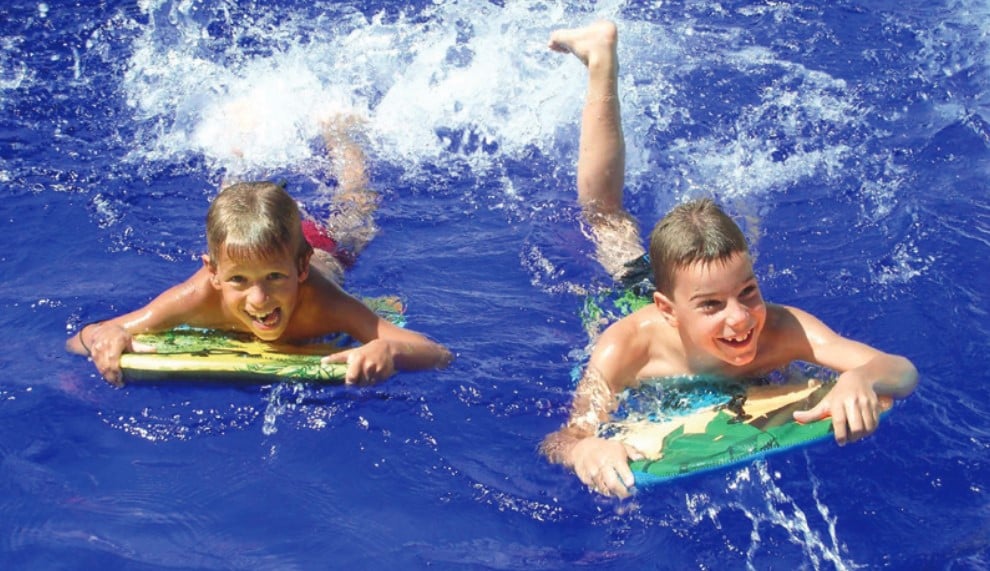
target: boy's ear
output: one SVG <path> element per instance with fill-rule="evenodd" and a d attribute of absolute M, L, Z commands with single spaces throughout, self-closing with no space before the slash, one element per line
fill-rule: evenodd
<path fill-rule="evenodd" d="M 207 254 L 203 254 L 201 258 L 205 269 L 209 272 L 209 280 L 212 286 L 216 289 L 220 288 L 219 280 L 217 276 L 216 265 L 212 262 L 210 256 Z"/>
<path fill-rule="evenodd" d="M 672 301 L 664 294 L 657 291 L 653 293 L 653 301 L 656 307 L 666 322 L 672 327 L 677 328 L 678 324 L 677 318 L 674 312 L 674 306 Z"/>
<path fill-rule="evenodd" d="M 310 260 L 313 254 L 313 251 L 310 251 L 302 257 L 301 257 L 299 261 L 298 274 L 298 278 L 299 282 L 305 281 L 308 277 L 310 270 Z"/>

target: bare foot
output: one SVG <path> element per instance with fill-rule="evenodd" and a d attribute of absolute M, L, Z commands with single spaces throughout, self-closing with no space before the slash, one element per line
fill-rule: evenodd
<path fill-rule="evenodd" d="M 221 112 L 224 119 L 226 132 L 233 135 L 233 143 L 229 150 L 232 155 L 240 159 L 244 159 L 244 149 L 237 143 L 248 139 L 256 133 L 259 127 L 258 114 L 251 101 L 246 97 L 241 97 L 225 105 Z"/>
<path fill-rule="evenodd" d="M 348 113 L 338 112 L 322 118 L 319 121 L 324 136 L 329 146 L 334 146 L 343 140 L 354 140 L 354 133 L 359 133 L 366 127 L 367 120 L 363 117 L 354 113 Z"/>
<path fill-rule="evenodd" d="M 548 45 L 551 50 L 563 53 L 572 53 L 586 65 L 593 63 L 596 58 L 602 55 L 613 55 L 617 41 L 617 30 L 615 25 L 612 21 L 601 20 L 585 27 L 557 30 L 552 33 Z"/>

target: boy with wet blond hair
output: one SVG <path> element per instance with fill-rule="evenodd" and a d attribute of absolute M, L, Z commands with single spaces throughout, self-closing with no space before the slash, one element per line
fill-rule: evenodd
<path fill-rule="evenodd" d="M 334 333 L 346 333 L 363 345 L 324 357 L 324 363 L 346 363 L 345 383 L 373 383 L 390 377 L 395 371 L 445 367 L 453 357 L 446 348 L 413 331 L 396 326 L 347 293 L 338 284 L 347 265 L 373 234 L 374 193 L 367 189 L 362 153 L 348 136 L 332 124 L 327 126 L 326 140 L 339 156 L 355 161 L 341 169 L 336 203 L 344 211 L 337 217 L 343 224 L 328 223 L 335 231 L 342 227 L 356 227 L 354 235 L 338 232 L 331 238 L 329 230 L 302 216 L 298 206 L 281 184 L 266 182 L 237 183 L 227 187 L 213 200 L 207 215 L 208 254 L 202 256 L 202 267 L 185 281 L 163 292 L 143 308 L 104 321 L 85 325 L 66 342 L 67 350 L 89 356 L 102 376 L 112 384 L 121 385 L 120 355 L 125 352 L 151 350 L 132 339 L 135 334 L 161 331 L 184 325 L 193 327 L 249 333 L 266 342 L 302 343 Z M 343 238 L 350 249 L 346 250 L 337 243 Z"/>
<path fill-rule="evenodd" d="M 838 444 L 856 441 L 875 431 L 879 421 L 879 394 L 905 398 L 917 385 L 917 373 L 910 361 L 838 335 L 815 317 L 796 308 L 764 302 L 753 269 L 748 247 L 740 228 L 708 198 L 678 205 L 654 227 L 650 242 L 650 257 L 656 284 L 651 303 L 610 325 L 595 342 L 586 370 L 577 387 L 568 423 L 545 439 L 540 448 L 550 461 L 572 468 L 581 481 L 599 493 L 626 498 L 633 490 L 634 480 L 628 462 L 643 455 L 628 444 L 599 437 L 598 428 L 617 407 L 616 395 L 646 379 L 690 375 L 707 375 L 742 379 L 758 377 L 797 361 L 817 364 L 840 372 L 832 391 L 813 409 L 795 413 L 795 420 L 809 422 L 830 416 Z M 576 55 L 588 68 L 588 92 L 583 112 L 577 174 L 578 199 L 591 226 L 599 260 L 614 277 L 621 280 L 630 261 L 643 253 L 634 219 L 623 209 L 624 151 L 617 88 L 617 31 L 614 23 L 602 21 L 586 27 L 553 32 L 549 48 Z"/>
<path fill-rule="evenodd" d="M 265 258 L 292 252 L 300 262 L 313 252 L 313 248 L 303 235 L 301 215 L 297 205 L 281 184 L 267 181 L 237 183 L 225 188 L 211 203 L 206 220 L 206 235 L 210 263 L 215 265 L 223 253 L 238 258 Z"/>

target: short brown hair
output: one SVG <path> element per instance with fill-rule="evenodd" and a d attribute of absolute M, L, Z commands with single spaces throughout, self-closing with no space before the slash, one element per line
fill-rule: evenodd
<path fill-rule="evenodd" d="M 709 198 L 703 198 L 678 205 L 656 224 L 650 236 L 650 256 L 657 291 L 672 297 L 676 271 L 697 262 L 708 264 L 717 261 L 723 261 L 738 253 L 749 253 L 747 242 L 739 226 Z"/>
<path fill-rule="evenodd" d="M 299 262 L 313 250 L 302 234 L 301 217 L 298 205 L 286 191 L 283 184 L 265 181 L 236 183 L 222 190 L 211 204 L 206 217 L 206 229 L 209 255 L 213 264 L 217 263 L 221 251 L 231 258 L 236 259 L 256 258 L 267 259 L 294 252 Z"/>

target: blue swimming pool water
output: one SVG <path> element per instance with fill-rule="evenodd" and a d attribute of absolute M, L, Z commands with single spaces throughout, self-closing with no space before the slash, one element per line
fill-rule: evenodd
<path fill-rule="evenodd" d="M 0 563 L 4 569 L 322 569 L 326 568 L 611 569 L 983 569 L 990 566 L 990 440 L 987 339 L 990 238 L 988 67 L 990 8 L 976 1 L 926 2 L 425 2 L 398 9 L 390 3 L 113 1 L 100 3 L 9 2 L 0 8 L 0 273 Z M 683 197 L 714 191 L 754 237 L 758 271 L 766 298 L 806 308 L 846 335 L 910 357 L 921 371 L 921 385 L 867 441 L 841 449 L 830 443 L 649 489 L 624 502 L 594 497 L 570 475 L 539 458 L 536 444 L 563 422 L 587 339 L 578 316 L 584 292 L 609 285 L 578 225 L 571 182 L 584 71 L 576 61 L 544 50 L 550 29 L 582 24 L 598 16 L 616 18 L 620 26 L 623 106 L 629 150 L 629 207 L 646 228 Z M 82 322 L 133 308 L 194 270 L 204 245 L 202 221 L 209 199 L 225 177 L 285 177 L 306 207 L 319 213 L 328 176 L 310 118 L 334 106 L 366 115 L 374 184 L 384 193 L 379 235 L 348 276 L 347 287 L 358 294 L 398 293 L 407 301 L 410 326 L 450 345 L 458 360 L 443 372 L 404 373 L 375 388 L 145 386 L 113 390 L 80 358 L 63 354 L 62 343 Z M 237 103 L 254 110 L 252 125 L 232 123 L 221 110 Z"/>

